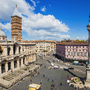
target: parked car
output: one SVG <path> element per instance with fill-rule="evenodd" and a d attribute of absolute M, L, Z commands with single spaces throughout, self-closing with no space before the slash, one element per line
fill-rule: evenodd
<path fill-rule="evenodd" d="M 84 66 L 84 64 L 82 63 L 78 64 L 81 66 Z"/>
<path fill-rule="evenodd" d="M 54 69 L 59 69 L 59 68 L 58 64 L 57 66 L 54 66 Z"/>
<path fill-rule="evenodd" d="M 52 61 L 55 62 L 55 60 Z"/>
<path fill-rule="evenodd" d="M 51 66 L 54 66 L 53 62 L 52 64 L 51 62 Z"/>
<path fill-rule="evenodd" d="M 75 68 L 71 67 L 67 69 L 74 70 L 74 69 Z"/>

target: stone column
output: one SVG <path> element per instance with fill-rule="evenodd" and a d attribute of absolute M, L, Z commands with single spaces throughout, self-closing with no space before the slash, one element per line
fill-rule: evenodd
<path fill-rule="evenodd" d="M 36 54 L 34 54 L 34 61 L 36 61 Z"/>
<path fill-rule="evenodd" d="M 25 64 L 27 64 L 26 57 L 25 58 Z"/>
<path fill-rule="evenodd" d="M 88 29 L 87 29 L 89 33 L 89 41 L 88 39 L 89 43 L 89 47 L 88 56 L 88 67 L 86 69 L 86 75 L 87 73 L 86 78 L 87 80 L 85 81 L 89 81 L 90 84 L 90 14 L 89 16 L 89 25 L 87 25 Z"/>
<path fill-rule="evenodd" d="M 5 71 L 7 74 L 8 68 L 8 62 L 6 62 L 5 65 Z"/>
<path fill-rule="evenodd" d="M 3 46 L 4 50 L 4 51 L 3 55 L 7 56 L 7 46 Z"/>
<path fill-rule="evenodd" d="M 19 59 L 18 57 L 17 64 L 17 68 L 19 68 Z"/>
<path fill-rule="evenodd" d="M 1 63 L 0 65 L 0 76 L 1 74 Z"/>
<path fill-rule="evenodd" d="M 23 65 L 23 58 L 21 58 L 21 68 Z"/>
<path fill-rule="evenodd" d="M 14 69 L 14 61 L 11 61 L 11 69 Z"/>
<path fill-rule="evenodd" d="M 10 51 L 10 55 L 14 54 L 13 53 L 13 46 L 9 47 L 11 48 Z"/>
<path fill-rule="evenodd" d="M 20 52 L 22 53 L 23 52 L 22 47 L 21 45 L 21 49 Z"/>

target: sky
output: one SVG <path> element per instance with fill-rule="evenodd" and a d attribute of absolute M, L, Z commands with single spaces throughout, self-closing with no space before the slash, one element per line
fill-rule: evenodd
<path fill-rule="evenodd" d="M 18 12 L 19 11 L 22 16 L 22 39 L 29 40 L 54 40 L 58 41 L 66 39 L 72 39 L 87 40 L 88 38 L 88 34 L 87 27 L 86 27 L 89 23 L 88 19 L 89 21 L 90 7 L 90 0 L 0 0 L 0 28 L 4 31 L 6 35 L 8 40 L 11 40 L 11 17 L 13 14 L 17 3 Z"/>

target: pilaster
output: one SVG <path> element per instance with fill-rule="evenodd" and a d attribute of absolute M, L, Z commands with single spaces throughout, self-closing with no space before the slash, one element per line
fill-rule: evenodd
<path fill-rule="evenodd" d="M 14 54 L 13 53 L 13 46 L 9 47 L 11 48 L 10 51 L 10 55 Z"/>
<path fill-rule="evenodd" d="M 23 58 L 21 58 L 21 68 L 24 64 L 23 63 Z"/>
<path fill-rule="evenodd" d="M 14 69 L 14 61 L 11 61 L 11 69 Z"/>
<path fill-rule="evenodd" d="M 6 62 L 5 65 L 5 72 L 9 71 L 8 70 L 8 62 Z"/>
<path fill-rule="evenodd" d="M 19 59 L 18 57 L 17 64 L 17 68 L 19 68 Z"/>
<path fill-rule="evenodd" d="M 0 65 L 0 75 L 1 73 L 1 63 Z"/>
<path fill-rule="evenodd" d="M 26 57 L 25 58 L 25 64 L 27 64 Z"/>

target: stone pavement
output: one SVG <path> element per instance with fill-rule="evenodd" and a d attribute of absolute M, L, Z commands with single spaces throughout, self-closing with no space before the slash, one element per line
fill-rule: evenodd
<path fill-rule="evenodd" d="M 10 89 L 15 90 L 28 90 L 28 85 L 32 83 L 40 84 L 40 81 L 42 81 L 42 88 L 41 86 L 42 90 L 51 90 L 51 84 L 55 84 L 55 88 L 54 86 L 53 90 L 75 90 L 75 88 L 71 87 L 70 88 L 68 84 L 67 83 L 67 78 L 68 80 L 67 76 L 71 77 L 75 76 L 71 73 L 66 71 L 67 70 L 60 69 L 56 70 L 52 69 L 48 69 L 48 68 L 50 65 L 51 64 L 46 61 L 47 59 L 52 60 L 52 57 L 47 57 L 49 58 L 46 57 L 45 59 L 37 58 L 39 59 L 35 62 L 38 63 L 42 64 L 42 67 L 38 70 L 40 73 L 40 75 L 36 75 L 33 77 L 32 78 L 29 76 L 25 78 L 25 81 L 20 81 L 18 82 L 19 84 L 20 85 L 16 84 L 9 89 L 7 90 L 12 90 Z M 82 90 L 90 90 L 90 89 L 79 89 Z M 82 73 L 78 73 L 81 75 L 82 77 Z M 60 87 L 60 83 L 62 82 L 62 84 Z M 52 82 L 52 78 L 54 81 L 55 82 Z M 45 74 L 45 77 L 42 76 Z M 31 79 L 32 81 L 33 82 L 30 81 Z M 49 82 L 48 80 L 49 77 Z M 45 67 L 46 65 L 46 69 Z"/>
<path fill-rule="evenodd" d="M 42 82 L 41 86 L 42 90 L 51 90 L 51 84 L 54 84 L 56 86 L 52 89 L 55 90 L 76 90 L 72 87 L 69 87 L 66 81 L 67 81 L 67 76 L 68 74 L 71 78 L 72 76 L 72 75 L 66 71 L 65 71 L 62 69 L 55 70 L 53 69 L 49 69 L 47 68 L 51 65 L 44 59 L 45 60 L 41 59 L 38 58 L 37 64 L 38 63 L 42 64 L 41 68 L 38 70 L 40 73 L 41 74 L 38 74 L 31 78 L 30 76 L 26 77 L 25 80 L 26 81 L 23 81 L 19 82 L 19 86 L 17 85 L 14 86 L 9 89 L 16 90 L 28 90 L 28 88 L 29 84 L 33 83 L 40 84 L 41 80 Z M 59 84 L 62 82 L 62 85 Z M 45 75 L 45 77 L 42 76 Z M 45 67 L 46 65 L 46 69 Z M 48 80 L 49 78 L 49 82 Z M 53 79 L 53 83 L 52 81 Z"/>

